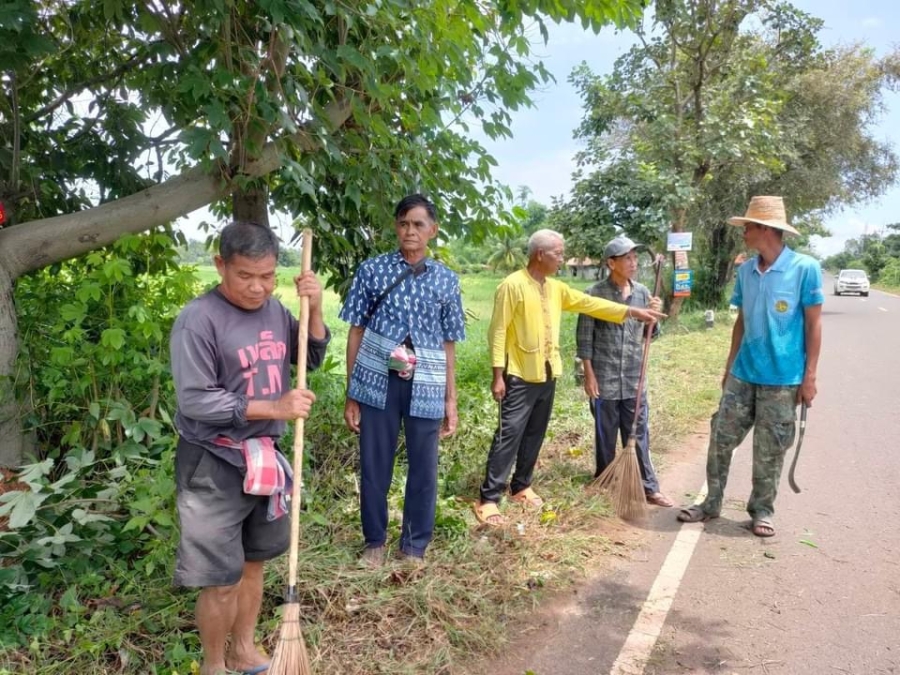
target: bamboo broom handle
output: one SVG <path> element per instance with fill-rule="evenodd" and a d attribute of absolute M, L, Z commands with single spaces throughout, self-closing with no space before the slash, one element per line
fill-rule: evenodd
<path fill-rule="evenodd" d="M 293 474 L 294 488 L 291 503 L 291 517 L 288 591 L 289 595 L 295 595 L 296 591 L 299 545 L 299 518 L 303 483 L 302 478 L 304 443 L 304 418 L 297 418 L 295 422 L 295 431 L 293 443 Z M 299 300 L 300 304 L 297 369 L 297 389 L 307 389 L 307 363 L 309 320 L 309 296 L 301 296 Z M 302 232 L 302 273 L 311 270 L 313 232 L 307 228 Z"/>
<path fill-rule="evenodd" d="M 655 321 L 645 325 L 645 331 L 642 354 L 641 368 L 637 388 L 634 417 L 632 422 L 631 437 L 635 436 L 642 407 L 643 399 L 643 392 L 647 369 L 650 345 L 653 328 L 656 322 Z M 660 254 L 655 258 L 656 268 L 656 272 L 653 295 L 658 297 L 660 290 L 660 286 L 664 259 Z"/>

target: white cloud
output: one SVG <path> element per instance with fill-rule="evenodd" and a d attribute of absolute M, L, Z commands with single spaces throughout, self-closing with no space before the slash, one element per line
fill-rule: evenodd
<path fill-rule="evenodd" d="M 880 226 L 856 217 L 839 218 L 832 219 L 826 225 L 833 236 L 827 237 L 811 236 L 811 243 L 815 251 L 824 258 L 839 253 L 844 250 L 844 245 L 848 239 L 858 238 L 863 235 L 878 231 Z"/>
<path fill-rule="evenodd" d="M 884 25 L 884 21 L 878 17 L 867 17 L 860 22 L 861 27 L 867 29 L 875 29 L 880 28 Z"/>
<path fill-rule="evenodd" d="M 549 206 L 552 197 L 568 195 L 571 185 L 571 175 L 575 168 L 574 155 L 576 150 L 573 145 L 555 151 L 551 154 L 544 154 L 527 159 L 500 165 L 495 173 L 496 177 L 511 188 L 514 194 L 519 186 L 528 186 L 532 191 L 531 199 Z"/>

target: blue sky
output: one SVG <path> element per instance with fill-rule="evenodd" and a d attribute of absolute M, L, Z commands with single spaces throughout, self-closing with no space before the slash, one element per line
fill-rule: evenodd
<path fill-rule="evenodd" d="M 567 78 L 575 66 L 586 60 L 596 74 L 608 72 L 616 59 L 630 47 L 634 40 L 631 34 L 605 30 L 598 35 L 569 24 L 551 27 L 549 44 L 536 46 L 535 52 L 555 77 L 556 82 L 534 95 L 535 107 L 513 114 L 513 138 L 502 142 L 484 141 L 485 146 L 498 161 L 495 176 L 514 190 L 524 184 L 532 190 L 534 199 L 548 205 L 552 197 L 568 193 L 574 168 L 573 157 L 579 146 L 572 135 L 582 116 L 582 102 Z M 792 4 L 826 22 L 819 39 L 826 45 L 861 43 L 874 49 L 879 56 L 889 52 L 898 35 L 889 28 L 900 19 L 898 4 L 885 0 L 797 0 Z M 833 236 L 827 239 L 814 238 L 813 244 L 817 252 L 824 256 L 839 252 L 847 239 L 878 230 L 888 223 L 900 222 L 900 184 L 876 201 L 847 209 L 831 218 L 826 223 Z M 895 147 L 900 145 L 900 94 L 888 92 L 885 96 L 886 111 L 874 131 L 878 137 L 890 140 Z"/>

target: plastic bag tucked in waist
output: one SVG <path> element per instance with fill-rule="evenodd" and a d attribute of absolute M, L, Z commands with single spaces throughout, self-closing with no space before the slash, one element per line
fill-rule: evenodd
<path fill-rule="evenodd" d="M 416 361 L 416 357 L 412 348 L 400 343 L 394 348 L 389 357 L 388 368 L 397 372 L 402 379 L 411 379 L 414 372 Z"/>

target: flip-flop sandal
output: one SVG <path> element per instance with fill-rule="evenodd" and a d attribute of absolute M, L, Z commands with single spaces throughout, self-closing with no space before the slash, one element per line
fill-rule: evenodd
<path fill-rule="evenodd" d="M 271 663 L 261 664 L 261 665 L 246 669 L 234 670 L 230 670 L 226 672 L 231 673 L 235 675 L 262 675 L 268 671 Z"/>
<path fill-rule="evenodd" d="M 751 525 L 751 530 L 754 535 L 758 537 L 765 538 L 771 537 L 775 535 L 775 529 L 772 520 L 768 518 L 753 518 Z"/>
<path fill-rule="evenodd" d="M 501 527 L 504 523 L 503 517 L 498 508 L 497 504 L 490 502 L 484 502 L 476 501 L 473 508 L 476 518 L 479 523 L 492 527 Z"/>
<path fill-rule="evenodd" d="M 708 514 L 698 505 L 693 505 L 693 506 L 681 508 L 677 516 L 677 520 L 681 522 L 692 523 L 701 522 L 705 522 L 718 517 L 718 515 L 712 515 Z"/>
<path fill-rule="evenodd" d="M 544 500 L 535 492 L 529 487 L 528 487 L 515 494 L 510 496 L 510 501 L 532 507 L 533 508 L 539 508 L 543 506 Z"/>
<path fill-rule="evenodd" d="M 646 499 L 647 503 L 658 506 L 667 508 L 672 507 L 675 505 L 672 500 L 661 492 L 657 492 L 655 493 L 647 494 Z"/>

